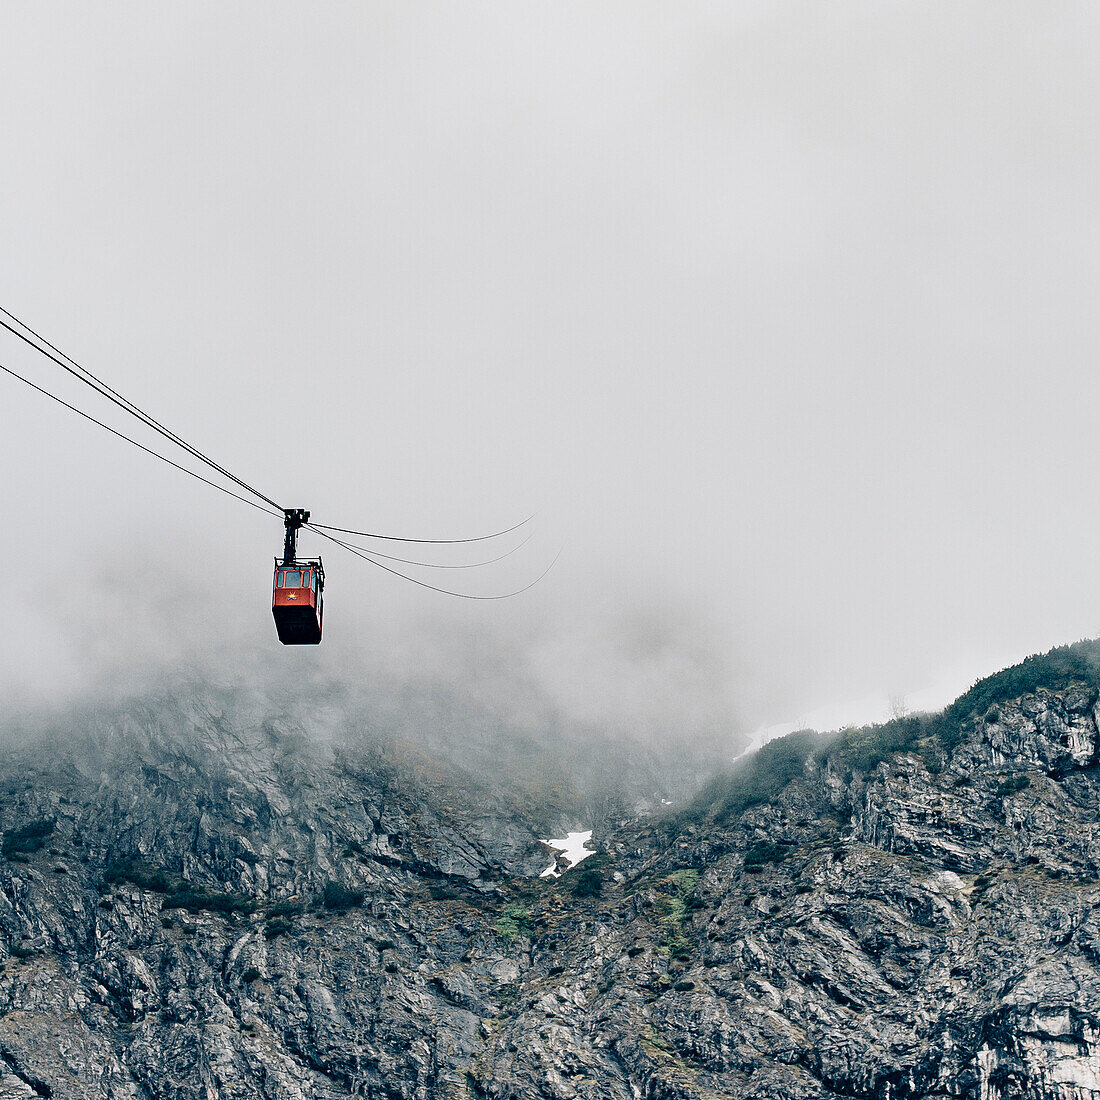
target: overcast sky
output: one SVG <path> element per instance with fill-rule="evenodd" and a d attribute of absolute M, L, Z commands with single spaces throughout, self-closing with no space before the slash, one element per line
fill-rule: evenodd
<path fill-rule="evenodd" d="M 725 731 L 736 745 L 761 724 L 863 720 L 885 713 L 891 694 L 936 704 L 1012 658 L 1100 632 L 1098 293 L 1100 289 L 1100 9 L 1089 3 L 932 2 L 427 4 L 9 4 L 0 41 L 0 303 L 280 504 L 309 507 L 320 522 L 429 537 L 477 535 L 539 512 L 532 541 L 499 568 L 419 576 L 485 593 L 524 582 L 565 546 L 555 569 L 530 593 L 502 603 L 461 602 L 419 590 L 307 535 L 302 550 L 324 553 L 329 579 L 325 643 L 316 651 L 278 647 L 270 617 L 270 566 L 282 542 L 279 523 L 142 455 L 7 378 L 0 378 L 7 561 L 0 683 L 5 692 L 81 690 L 101 675 L 248 656 L 282 677 L 319 669 L 364 680 L 382 666 L 442 677 L 507 709 L 515 684 L 536 685 L 570 722 L 623 728 Z M 123 423 L 6 336 L 0 359 L 120 427 Z"/>

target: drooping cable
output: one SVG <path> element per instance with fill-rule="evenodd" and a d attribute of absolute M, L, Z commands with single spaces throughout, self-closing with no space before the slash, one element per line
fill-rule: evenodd
<path fill-rule="evenodd" d="M 432 539 L 406 538 L 372 532 L 361 531 L 320 524 L 311 524 L 315 529 L 357 536 L 409 543 L 445 545 L 453 545 L 485 541 L 503 536 L 519 529 L 536 517 L 534 513 L 522 521 L 507 529 L 490 534 L 473 538 L 457 539 Z"/>
<path fill-rule="evenodd" d="M 163 437 L 270 507 L 273 511 L 179 464 L 64 400 L 10 368 L 0 364 L 0 370 L 83 418 L 178 470 L 268 515 L 281 519 L 284 510 L 278 503 L 219 464 L 118 392 L 0 304 L 0 313 L 25 331 L 21 331 L 1 319 L 0 326 L 74 377 Z M 519 545 L 496 557 L 483 562 L 455 565 L 416 561 L 358 547 L 328 533 L 332 532 L 388 541 L 428 545 L 460 545 L 492 540 L 519 530 L 533 519 L 532 515 L 509 528 L 486 535 L 460 539 L 431 539 L 409 538 L 319 524 L 305 524 L 323 537 L 396 577 L 440 593 L 460 598 L 478 600 L 500 600 L 521 594 L 539 582 L 554 567 L 561 550 L 535 580 L 522 588 L 504 594 L 480 595 L 454 591 L 435 586 L 382 564 L 379 558 L 421 568 L 452 569 L 478 568 L 499 562 L 515 553 L 531 540 L 530 533 Z"/>
<path fill-rule="evenodd" d="M 443 564 L 426 562 L 398 557 L 362 547 L 354 547 L 375 557 L 404 564 L 426 568 L 460 570 L 478 568 L 496 563 L 509 557 L 526 545 L 533 536 L 533 532 L 516 546 L 504 553 L 492 559 L 486 561 L 463 564 Z M 355 544 L 347 544 L 351 547 Z"/>
<path fill-rule="evenodd" d="M 282 511 L 279 504 L 226 469 L 112 388 L 66 353 L 59 349 L 40 334 L 1 305 L 0 312 L 26 331 L 22 332 L 0 318 L 0 326 L 8 331 L 96 392 L 205 464 L 272 507 Z"/>
<path fill-rule="evenodd" d="M 79 409 L 53 394 L 1 363 L 0 370 L 83 418 L 178 470 L 248 505 L 276 518 L 282 519 L 281 513 L 272 512 L 264 506 L 237 494 L 228 489 L 177 463 Z"/>
<path fill-rule="evenodd" d="M 504 594 L 478 595 L 445 589 L 428 583 L 391 568 L 376 560 L 370 553 L 345 542 L 327 533 L 316 525 L 310 523 L 305 525 L 316 533 L 364 560 L 389 573 L 417 585 L 443 594 L 465 599 L 484 601 L 490 601 L 506 599 L 526 592 L 544 578 L 553 567 L 561 553 L 560 549 L 554 558 L 538 577 L 522 588 Z"/>

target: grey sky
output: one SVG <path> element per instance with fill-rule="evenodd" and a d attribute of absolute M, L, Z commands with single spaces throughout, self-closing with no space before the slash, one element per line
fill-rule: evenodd
<path fill-rule="evenodd" d="M 540 684 L 569 720 L 610 726 L 744 731 L 895 693 L 947 692 L 1019 655 L 1100 631 L 1096 469 L 1100 12 L 1091 4 L 996 3 L 518 4 L 42 4 L 9 6 L 0 43 L 0 300 L 129 396 L 266 492 L 327 522 L 426 535 L 479 533 L 540 509 L 537 538 L 485 587 L 533 575 L 564 541 L 560 563 L 538 589 L 507 604 L 458 604 L 416 589 L 322 546 L 330 578 L 326 642 L 317 653 L 285 652 L 275 642 L 266 593 L 279 525 L 150 460 L 1 378 L 5 497 L 20 580 L 8 591 L 0 686 L 83 686 L 94 671 L 260 652 L 280 676 L 317 665 L 361 676 L 380 663 L 437 672 L 504 701 L 516 681 Z M 55 369 L 3 339 L 0 359 L 71 395 Z"/>

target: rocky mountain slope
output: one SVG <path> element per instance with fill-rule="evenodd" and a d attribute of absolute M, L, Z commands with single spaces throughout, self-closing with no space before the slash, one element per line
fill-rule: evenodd
<path fill-rule="evenodd" d="M 550 855 L 538 839 L 561 806 L 381 739 L 351 741 L 325 736 L 232 693 L 207 691 L 90 712 L 7 753 L 0 788 L 0 1097 L 326 1100 L 337 1097 L 412 1098 L 862 1098 L 1100 1098 L 1100 745 L 1095 647 L 1074 648 L 1074 660 L 1043 663 L 974 690 L 942 719 L 915 719 L 826 741 L 798 735 L 771 746 L 674 818 L 607 819 L 597 830 L 601 853 L 556 881 L 538 878 Z"/>

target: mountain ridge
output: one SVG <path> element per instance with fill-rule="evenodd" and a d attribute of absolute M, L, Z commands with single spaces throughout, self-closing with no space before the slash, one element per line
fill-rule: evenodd
<path fill-rule="evenodd" d="M 633 816 L 621 801 L 597 828 L 598 853 L 555 882 L 543 880 L 545 806 L 382 738 L 311 738 L 302 714 L 268 713 L 257 699 L 203 692 L 86 714 L 80 737 L 58 728 L 9 757 L 0 776 L 0 1097 L 326 1099 L 341 1096 L 693 1100 L 712 1097 L 1093 1100 L 1100 1096 L 1100 750 L 1097 643 L 1078 643 L 983 680 L 940 716 L 918 716 L 825 739 L 806 733 L 767 747 L 676 814 Z"/>

